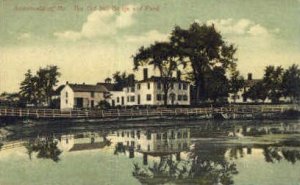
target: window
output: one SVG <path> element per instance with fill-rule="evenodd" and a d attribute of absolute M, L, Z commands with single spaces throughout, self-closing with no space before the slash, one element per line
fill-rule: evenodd
<path fill-rule="evenodd" d="M 147 94 L 146 96 L 146 100 L 149 101 L 151 101 L 151 94 Z"/>
<path fill-rule="evenodd" d="M 181 101 L 182 99 L 182 95 L 178 95 L 178 101 Z"/>
<path fill-rule="evenodd" d="M 130 97 L 128 95 L 127 97 L 127 102 L 131 101 L 130 100 Z"/>
<path fill-rule="evenodd" d="M 137 84 L 137 88 L 138 90 L 141 89 L 141 84 Z"/>
<path fill-rule="evenodd" d="M 174 83 L 171 83 L 170 88 L 173 89 L 174 89 Z"/>
<path fill-rule="evenodd" d="M 131 96 L 130 98 L 131 102 L 134 102 L 135 100 L 135 96 Z"/>
<path fill-rule="evenodd" d="M 66 104 L 68 104 L 68 99 L 66 99 Z"/>
<path fill-rule="evenodd" d="M 117 103 L 121 102 L 120 101 L 120 98 L 118 96 L 117 98 Z"/>
<path fill-rule="evenodd" d="M 135 92 L 135 87 L 131 87 L 131 92 Z"/>
<path fill-rule="evenodd" d="M 183 100 L 185 101 L 189 100 L 188 99 L 187 95 L 183 95 Z"/>
<path fill-rule="evenodd" d="M 66 98 L 68 98 L 68 92 L 66 92 Z"/>
<path fill-rule="evenodd" d="M 181 89 L 181 83 L 178 83 L 178 89 Z"/>
<path fill-rule="evenodd" d="M 148 81 L 147 86 L 149 90 L 150 88 L 150 83 Z"/>
<path fill-rule="evenodd" d="M 185 83 L 183 83 L 183 89 L 186 90 L 187 90 L 187 84 Z"/>
<path fill-rule="evenodd" d="M 157 94 L 157 101 L 161 101 L 162 99 L 162 98 L 161 94 Z"/>
<path fill-rule="evenodd" d="M 161 83 L 159 81 L 157 84 L 157 88 L 160 89 L 161 89 Z"/>
<path fill-rule="evenodd" d="M 91 97 L 94 98 L 95 94 L 94 92 L 91 92 Z"/>

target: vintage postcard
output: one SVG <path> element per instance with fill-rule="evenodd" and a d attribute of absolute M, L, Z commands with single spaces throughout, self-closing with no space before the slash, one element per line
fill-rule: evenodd
<path fill-rule="evenodd" d="M 300 8 L 300 0 L 70 0 L 0 0 L 0 185 L 167 185 L 176 184 L 191 185 L 300 185 Z"/>

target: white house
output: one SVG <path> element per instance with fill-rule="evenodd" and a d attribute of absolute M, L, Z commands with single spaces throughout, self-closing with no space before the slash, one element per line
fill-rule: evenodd
<path fill-rule="evenodd" d="M 125 87 L 122 91 L 111 91 L 111 97 L 109 101 L 112 106 L 118 106 L 118 105 L 122 106 L 143 105 L 164 105 L 164 98 L 163 81 L 168 79 L 170 86 L 168 91 L 167 100 L 167 105 L 190 105 L 190 86 L 189 82 L 181 80 L 178 78 L 164 78 L 152 76 L 153 77 L 148 78 L 148 73 L 146 67 L 144 70 L 144 80 L 136 81 L 134 85 L 129 87 Z"/>
<path fill-rule="evenodd" d="M 58 88 L 59 92 L 60 104 L 60 109 L 64 109 L 83 108 L 92 108 L 98 105 L 100 101 L 105 100 L 105 96 L 108 92 L 107 88 L 103 85 L 99 84 L 94 85 L 80 84 L 70 84 L 67 82 L 66 84 Z"/>

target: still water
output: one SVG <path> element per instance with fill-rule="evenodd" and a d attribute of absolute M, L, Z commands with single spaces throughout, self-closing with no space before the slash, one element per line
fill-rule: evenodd
<path fill-rule="evenodd" d="M 1 138 L 0 163 L 0 185 L 114 185 L 157 184 L 180 184 L 227 185 L 231 184 L 242 185 L 300 185 L 300 121 L 296 120 L 284 121 L 251 121 L 217 122 L 210 121 L 176 122 L 172 121 L 117 124 L 77 123 L 53 122 L 1 124 L 0 134 Z"/>

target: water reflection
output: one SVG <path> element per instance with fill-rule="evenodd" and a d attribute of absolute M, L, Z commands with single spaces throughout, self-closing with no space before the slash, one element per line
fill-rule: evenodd
<path fill-rule="evenodd" d="M 277 124 L 268 124 L 266 123 L 254 124 L 246 122 L 242 123 L 222 122 L 209 122 L 193 126 L 169 127 L 150 127 L 126 129 L 112 128 L 108 129 L 98 128 L 92 128 L 73 131 L 67 131 L 63 133 L 39 134 L 35 139 L 31 139 L 26 146 L 27 151 L 30 158 L 35 153 L 38 159 L 50 159 L 56 162 L 66 159 L 69 155 L 61 155 L 62 153 L 71 154 L 75 153 L 79 156 L 92 150 L 96 153 L 107 153 L 113 160 L 121 158 L 131 162 L 132 166 L 127 168 L 131 173 L 133 178 L 137 179 L 142 184 L 201 184 L 206 185 L 217 184 L 228 185 L 235 184 L 235 177 L 240 175 L 242 169 L 238 164 L 239 160 L 248 163 L 249 158 L 260 159 L 265 162 L 260 163 L 259 165 L 282 163 L 287 163 L 287 166 L 294 166 L 299 165 L 300 155 L 300 125 L 298 122 L 290 124 L 281 123 Z M 2 148 L 8 148 L 5 143 Z"/>
<path fill-rule="evenodd" d="M 60 160 L 59 156 L 62 152 L 57 146 L 58 142 L 52 137 L 48 137 L 44 138 L 38 138 L 34 140 L 28 142 L 25 146 L 26 148 L 30 159 L 32 159 L 32 156 L 33 152 L 37 153 L 37 158 L 50 159 L 51 159 L 56 162 L 57 162 Z"/>

